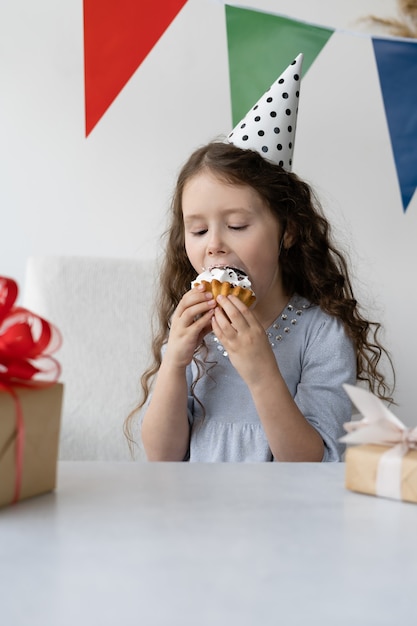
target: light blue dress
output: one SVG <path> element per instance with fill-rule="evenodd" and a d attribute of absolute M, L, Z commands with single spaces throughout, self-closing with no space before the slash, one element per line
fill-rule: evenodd
<path fill-rule="evenodd" d="M 267 334 L 283 377 L 297 405 L 305 417 L 321 435 L 325 446 L 323 461 L 339 461 L 345 447 L 337 441 L 344 434 L 343 423 L 350 421 L 352 410 L 350 399 L 342 387 L 343 383 L 356 384 L 356 352 L 352 341 L 347 335 L 341 322 L 296 294 L 268 330 Z M 206 361 L 214 366 L 195 384 L 194 397 L 189 390 L 188 410 L 191 433 L 188 461 L 193 462 L 264 462 L 273 460 L 271 452 L 249 390 L 232 365 L 224 349 L 211 333 L 205 338 L 208 349 Z M 192 362 L 187 370 L 188 389 L 197 376 L 196 365 Z"/>

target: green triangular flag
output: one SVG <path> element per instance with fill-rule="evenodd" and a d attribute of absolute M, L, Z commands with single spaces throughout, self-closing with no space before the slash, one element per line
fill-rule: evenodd
<path fill-rule="evenodd" d="M 299 53 L 303 53 L 303 77 L 335 30 L 315 26 L 273 14 L 225 5 L 228 46 L 229 66 L 233 125 L 237 124 L 277 78 L 282 71 Z"/>

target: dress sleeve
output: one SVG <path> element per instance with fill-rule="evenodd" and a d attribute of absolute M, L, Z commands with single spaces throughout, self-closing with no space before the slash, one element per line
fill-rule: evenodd
<path fill-rule="evenodd" d="M 301 378 L 296 390 L 295 401 L 302 413 L 309 422 L 319 433 L 323 440 L 325 449 L 322 461 L 340 461 L 346 447 L 337 440 L 344 435 L 343 424 L 351 419 L 352 407 L 351 402 L 343 387 L 343 383 L 356 384 L 356 352 L 352 341 L 348 336 L 342 323 L 336 318 L 324 314 L 323 318 L 316 326 L 316 330 L 308 337 L 304 352 L 302 365 Z"/>

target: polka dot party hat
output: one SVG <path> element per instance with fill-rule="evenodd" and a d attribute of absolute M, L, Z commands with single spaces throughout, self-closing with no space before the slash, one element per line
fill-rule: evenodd
<path fill-rule="evenodd" d="M 263 157 L 284 167 L 287 171 L 291 171 L 298 109 L 298 105 L 303 54 L 300 53 L 296 58 L 279 77 L 226 138 L 229 142 L 243 149 L 251 149 L 260 153 Z"/>

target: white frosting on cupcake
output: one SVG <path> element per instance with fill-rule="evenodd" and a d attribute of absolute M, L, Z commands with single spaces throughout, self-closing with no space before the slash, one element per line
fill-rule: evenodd
<path fill-rule="evenodd" d="M 227 282 L 234 286 L 239 286 L 243 288 L 251 289 L 251 283 L 247 275 L 241 270 L 237 268 L 233 268 L 228 266 L 222 267 L 214 267 L 204 271 L 196 277 L 196 278 L 191 284 L 192 288 L 203 281 L 211 283 L 213 279 L 217 279 L 220 282 Z"/>

